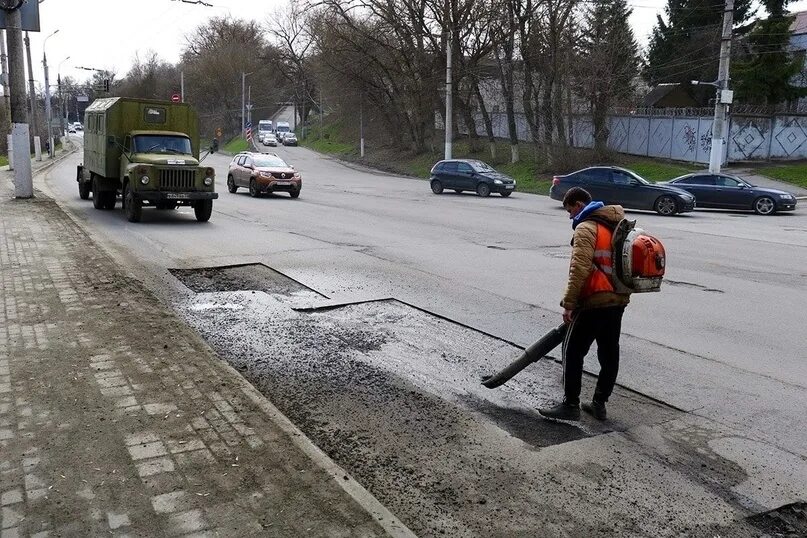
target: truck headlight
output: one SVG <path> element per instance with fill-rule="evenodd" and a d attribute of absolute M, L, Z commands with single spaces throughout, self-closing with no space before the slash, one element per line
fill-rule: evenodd
<path fill-rule="evenodd" d="M 150 179 L 147 175 L 143 175 L 140 179 L 141 184 L 146 185 L 149 183 Z"/>
<path fill-rule="evenodd" d="M 212 177 L 205 177 L 204 180 L 204 185 L 209 186 L 213 184 L 214 180 Z"/>

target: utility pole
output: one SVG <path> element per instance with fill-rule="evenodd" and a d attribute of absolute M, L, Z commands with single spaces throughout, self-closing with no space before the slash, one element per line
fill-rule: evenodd
<path fill-rule="evenodd" d="M 446 47 L 447 52 L 446 63 L 446 101 L 445 126 L 445 146 L 444 159 L 452 159 L 453 123 L 453 104 L 452 99 L 453 95 L 452 88 L 452 33 L 449 29 Z"/>
<path fill-rule="evenodd" d="M 181 102 L 185 103 L 185 87 L 184 76 L 184 72 L 183 70 L 180 74 L 181 94 Z"/>
<path fill-rule="evenodd" d="M 320 84 L 319 93 L 319 112 L 320 122 L 319 139 L 323 139 L 323 109 L 322 88 Z"/>
<path fill-rule="evenodd" d="M 242 85 L 242 99 L 241 122 L 241 136 L 245 136 L 245 125 L 246 121 L 245 112 L 245 83 L 246 75 L 243 71 L 241 74 L 242 75 L 241 79 Z"/>
<path fill-rule="evenodd" d="M 24 56 L 21 23 L 21 15 L 19 7 L 7 13 L 7 30 L 6 34 L 9 57 L 9 77 L 13 152 L 15 156 L 14 171 L 15 197 L 20 198 L 33 198 L 32 172 L 30 153 L 30 139 L 29 126 L 25 121 L 27 113 L 26 101 Z"/>
<path fill-rule="evenodd" d="M 363 117 L 363 109 L 364 93 L 362 96 L 360 103 L 360 157 L 364 158 L 364 137 L 363 122 L 364 124 Z"/>
<path fill-rule="evenodd" d="M 10 109 L 10 100 L 8 78 L 8 69 L 6 49 L 6 39 L 5 30 L 0 30 L 0 62 L 2 69 L 3 107 L 4 105 L 7 115 L 7 127 L 10 127 L 11 120 Z"/>
<path fill-rule="evenodd" d="M 712 142 L 710 154 L 709 171 L 713 173 L 719 173 L 722 163 L 725 143 L 726 117 L 727 109 L 732 100 L 731 92 L 728 91 L 730 55 L 732 34 L 734 0 L 725 0 L 718 77 L 716 82 L 717 92 L 716 90 L 715 111 L 712 132 Z"/>
<path fill-rule="evenodd" d="M 49 80 L 49 74 L 45 47 L 48 39 L 60 31 L 57 29 L 45 38 L 43 42 L 43 63 L 44 73 L 45 95 L 45 113 L 47 136 L 47 143 L 49 155 L 52 158 L 55 154 L 54 141 L 52 131 L 52 113 L 51 98 Z"/>
<path fill-rule="evenodd" d="M 34 84 L 34 80 L 31 57 L 29 33 L 26 30 L 24 40 L 26 52 L 27 66 L 29 78 L 30 111 L 30 117 L 29 119 L 31 127 L 32 136 L 37 137 L 37 131 L 36 102 L 36 96 Z"/>

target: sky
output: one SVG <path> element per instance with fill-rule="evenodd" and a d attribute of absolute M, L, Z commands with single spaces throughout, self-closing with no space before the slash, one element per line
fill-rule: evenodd
<path fill-rule="evenodd" d="M 186 3 L 179 0 L 45 0 L 40 3 L 41 32 L 30 34 L 34 74 L 39 86 L 43 84 L 44 77 L 42 65 L 44 39 L 58 29 L 58 32 L 47 39 L 46 50 L 51 83 L 55 84 L 57 72 L 81 81 L 87 79 L 90 73 L 75 67 L 82 66 L 115 71 L 120 78 L 125 75 L 138 52 L 154 51 L 164 60 L 174 63 L 178 60 L 187 35 L 213 17 L 225 15 L 265 22 L 271 14 L 287 5 L 288 0 L 204 0 L 215 7 Z M 634 12 L 630 20 L 640 45 L 645 45 L 655 23 L 657 13 L 662 13 L 666 0 L 628 0 Z M 790 3 L 789 8 L 793 12 L 807 9 L 807 0 Z"/>

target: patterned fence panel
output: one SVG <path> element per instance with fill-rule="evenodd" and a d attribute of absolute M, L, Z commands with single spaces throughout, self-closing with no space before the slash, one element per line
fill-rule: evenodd
<path fill-rule="evenodd" d="M 772 140 L 770 146 L 770 158 L 785 159 L 802 159 L 807 158 L 807 118 L 795 116 L 776 117 L 772 132 Z"/>
<path fill-rule="evenodd" d="M 648 155 L 650 122 L 650 118 L 646 117 L 634 117 L 628 116 L 629 133 L 627 150 L 629 154 L 640 155 Z"/>
<path fill-rule="evenodd" d="M 591 118 L 587 116 L 574 116 L 572 121 L 573 137 L 574 146 L 580 148 L 586 148 L 590 149 L 594 147 L 593 131 L 593 127 Z"/>
<path fill-rule="evenodd" d="M 671 158 L 676 160 L 689 161 L 691 162 L 697 160 L 698 132 L 698 118 L 674 118 L 673 122 L 671 146 Z"/>
<path fill-rule="evenodd" d="M 767 159 L 771 145 L 772 119 L 767 117 L 732 117 L 728 139 L 728 158 L 732 161 L 742 161 L 760 159 Z"/>
<path fill-rule="evenodd" d="M 696 162 L 704 163 L 708 164 L 710 160 L 710 156 L 712 143 L 712 127 L 714 120 L 713 118 L 701 117 L 703 118 L 699 118 L 697 146 L 696 153 Z"/>
<path fill-rule="evenodd" d="M 648 155 L 654 157 L 671 158 L 671 146 L 673 122 L 672 118 L 658 117 L 651 117 L 650 120 L 649 130 Z"/>
<path fill-rule="evenodd" d="M 608 146 L 611 150 L 622 153 L 628 153 L 628 142 L 629 134 L 628 117 L 624 116 L 609 116 L 609 127 Z"/>

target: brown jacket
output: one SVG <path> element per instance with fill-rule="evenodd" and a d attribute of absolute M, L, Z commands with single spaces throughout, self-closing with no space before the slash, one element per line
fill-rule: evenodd
<path fill-rule="evenodd" d="M 625 305 L 629 303 L 629 295 L 606 292 L 600 292 L 583 299 L 579 296 L 589 275 L 595 270 L 594 261 L 594 252 L 597 230 L 597 223 L 590 220 L 585 220 L 577 225 L 574 232 L 572 243 L 572 253 L 566 290 L 560 305 L 565 309 L 586 309 Z M 624 209 L 618 205 L 609 205 L 596 210 L 592 215 L 615 224 L 624 218 Z"/>

